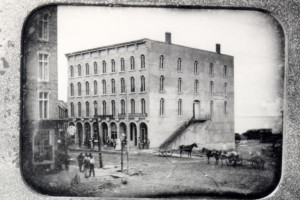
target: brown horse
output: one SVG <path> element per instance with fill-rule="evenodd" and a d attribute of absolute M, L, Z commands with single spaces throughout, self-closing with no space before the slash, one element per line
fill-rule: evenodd
<path fill-rule="evenodd" d="M 188 153 L 188 157 L 192 158 L 191 157 L 192 150 L 194 147 L 198 148 L 197 144 L 195 143 L 194 143 L 190 145 L 181 145 L 179 146 L 180 156 L 181 157 L 183 151 L 186 151 Z"/>
<path fill-rule="evenodd" d="M 209 161 L 211 157 L 214 157 L 216 161 L 215 164 L 218 165 L 219 159 L 220 156 L 222 152 L 214 149 L 210 150 L 210 149 L 203 148 L 202 151 L 202 153 L 205 153 L 207 157 L 208 161 L 208 164 L 211 162 Z"/>

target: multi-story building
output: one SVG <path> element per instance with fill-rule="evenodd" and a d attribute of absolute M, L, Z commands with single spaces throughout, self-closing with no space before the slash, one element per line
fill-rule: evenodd
<path fill-rule="evenodd" d="M 144 39 L 80 51 L 66 54 L 69 71 L 68 96 L 69 116 L 73 122 L 69 123 L 77 127 L 75 142 L 80 144 L 85 143 L 92 137 L 97 137 L 98 129 L 104 143 L 108 138 L 120 138 L 122 133 L 128 133 L 128 139 L 130 146 L 138 146 L 139 141 L 150 141 L 150 148 L 169 146 L 176 148 L 181 144 L 196 143 L 201 146 L 210 146 L 226 148 L 234 147 L 234 67 L 232 56 L 221 54 L 220 45 L 216 44 L 216 53 L 178 45 L 171 43 L 171 33 L 166 33 L 166 41 L 162 42 Z"/>
<path fill-rule="evenodd" d="M 61 100 L 59 100 L 58 103 L 58 111 L 59 119 L 68 119 L 68 108 L 67 110 L 68 106 L 67 103 Z"/>

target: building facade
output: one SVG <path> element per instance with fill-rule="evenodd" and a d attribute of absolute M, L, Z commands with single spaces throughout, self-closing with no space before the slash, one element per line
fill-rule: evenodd
<path fill-rule="evenodd" d="M 171 33 L 166 33 L 166 41 L 162 42 L 144 39 L 66 54 L 68 61 L 69 74 L 68 85 L 68 100 L 70 124 L 76 126 L 77 132 L 74 141 L 80 145 L 85 144 L 92 137 L 96 138 L 99 130 L 103 144 L 108 139 L 119 138 L 123 132 L 127 137 L 131 147 L 138 146 L 140 142 L 147 143 L 152 148 L 157 148 L 164 144 L 174 149 L 181 144 L 196 143 L 203 146 L 229 148 L 234 147 L 234 74 L 233 57 L 220 53 L 220 44 L 216 44 L 216 52 L 212 52 L 171 44 Z"/>

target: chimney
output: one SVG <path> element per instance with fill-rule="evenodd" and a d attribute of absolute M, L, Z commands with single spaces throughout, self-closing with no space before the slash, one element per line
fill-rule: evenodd
<path fill-rule="evenodd" d="M 171 44 L 171 33 L 170 32 L 166 32 L 165 35 L 165 41 L 167 44 Z"/>
<path fill-rule="evenodd" d="M 221 54 L 221 45 L 220 44 L 216 44 L 216 53 Z"/>

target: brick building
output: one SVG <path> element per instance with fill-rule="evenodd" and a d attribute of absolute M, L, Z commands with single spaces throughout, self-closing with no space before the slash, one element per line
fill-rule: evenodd
<path fill-rule="evenodd" d="M 150 141 L 150 148 L 165 147 L 177 148 L 181 144 L 188 144 L 196 142 L 200 146 L 224 148 L 234 147 L 234 74 L 233 57 L 221 53 L 221 46 L 216 44 L 216 53 L 178 45 L 171 43 L 171 33 L 167 33 L 165 42 L 154 41 L 149 39 L 144 39 L 80 51 L 66 54 L 69 69 L 68 82 L 68 100 L 70 124 L 76 126 L 77 132 L 75 143 L 87 145 L 91 137 L 96 137 L 99 130 L 104 144 L 108 138 L 120 138 L 121 133 L 128 133 L 128 139 L 131 147 L 137 147 L 141 141 Z"/>

